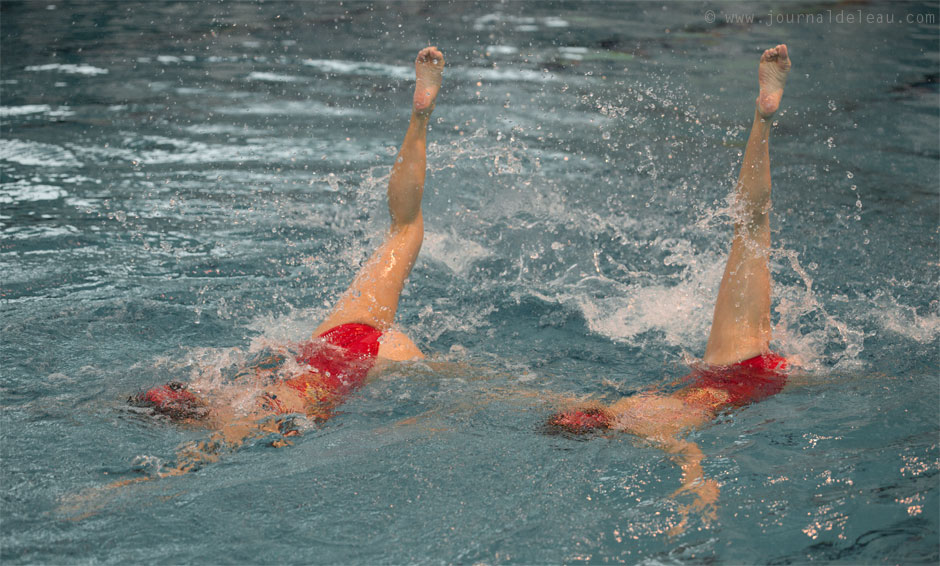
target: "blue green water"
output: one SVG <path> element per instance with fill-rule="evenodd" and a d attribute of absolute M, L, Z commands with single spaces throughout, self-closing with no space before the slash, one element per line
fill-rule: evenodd
<path fill-rule="evenodd" d="M 940 303 L 938 299 L 940 119 L 937 3 L 848 4 L 806 3 L 342 3 L 67 3 L 48 1 L 0 4 L 0 288 L 0 405 L 0 556 L 4 563 L 642 563 L 937 563 L 940 534 Z M 425 245 L 402 300 L 398 321 L 438 365 L 403 364 L 379 376 L 342 405 L 342 414 L 278 449 L 258 440 L 189 475 L 107 490 L 109 482 L 155 474 L 172 463 L 178 446 L 208 436 L 126 407 L 126 396 L 169 378 L 218 386 L 255 351 L 307 337 L 387 226 L 384 181 L 408 119 L 413 54 L 431 42 L 443 49 L 448 64 L 429 139 Z M 730 233 L 728 205 L 756 95 L 755 68 L 761 49 L 787 42 L 794 64 L 771 143 L 774 183 L 774 347 L 802 368 L 782 395 L 728 414 L 689 436 L 705 453 L 705 474 L 722 485 L 715 521 L 694 516 L 684 534 L 666 535 L 679 518 L 679 470 L 663 453 L 623 434 L 580 441 L 540 433 L 554 393 L 614 398 L 685 374 L 687 361 L 702 355 Z M 846 14 L 883 19 L 848 23 Z"/>

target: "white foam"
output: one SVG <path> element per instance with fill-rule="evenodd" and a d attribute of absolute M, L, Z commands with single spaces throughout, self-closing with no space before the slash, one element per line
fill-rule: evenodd
<path fill-rule="evenodd" d="M 24 141 L 13 139 L 2 139 L 0 143 L 0 160 L 3 160 L 30 166 L 57 167 L 83 167 L 82 163 L 78 161 L 73 153 L 68 150 L 55 145 L 29 141 Z"/>
<path fill-rule="evenodd" d="M 940 315 L 936 312 L 929 312 L 922 316 L 918 314 L 915 308 L 900 304 L 896 299 L 888 295 L 883 295 L 872 301 L 874 306 L 872 313 L 874 319 L 884 330 L 894 333 L 922 344 L 928 344 L 940 338 Z"/>
<path fill-rule="evenodd" d="M 635 274 L 631 279 L 642 280 L 635 283 L 622 283 L 595 272 L 584 273 L 574 265 L 565 275 L 550 283 L 546 293 L 532 293 L 542 300 L 563 305 L 582 314 L 590 331 L 618 342 L 634 344 L 638 338 L 649 332 L 661 333 L 662 339 L 671 346 L 699 351 L 707 340 L 716 290 L 721 277 L 723 265 L 710 259 L 699 261 L 692 257 L 688 262 L 691 266 L 679 277 L 657 277 L 651 280 L 651 274 Z"/>
<path fill-rule="evenodd" d="M 66 117 L 70 116 L 75 115 L 75 112 L 70 110 L 67 106 L 63 106 L 49 112 L 48 111 L 48 116 L 53 118 Z"/>
<path fill-rule="evenodd" d="M 473 80 L 496 81 L 546 82 L 555 80 L 554 75 L 547 72 L 522 69 L 500 69 L 476 67 L 471 67 L 462 70 L 458 73 Z"/>
<path fill-rule="evenodd" d="M 443 263 L 454 273 L 461 276 L 465 276 L 474 262 L 491 256 L 492 252 L 478 243 L 457 236 L 453 234 L 444 234 L 427 232 L 422 247 L 422 253 L 431 259 Z"/>
<path fill-rule="evenodd" d="M 263 135 L 265 131 L 244 126 L 229 124 L 193 124 L 182 129 L 188 132 L 199 135 L 223 134 L 236 135 Z"/>
<path fill-rule="evenodd" d="M 275 102 L 265 102 L 243 106 L 227 106 L 215 108 L 215 112 L 221 114 L 250 115 L 287 115 L 310 116 L 357 116 L 364 115 L 364 112 L 355 109 L 329 106 L 315 101 L 279 101 Z"/>
<path fill-rule="evenodd" d="M 174 64 L 179 63 L 183 61 L 190 62 L 195 61 L 195 56 L 183 56 L 181 57 L 169 55 L 158 55 L 156 58 L 157 61 L 164 64 Z"/>
<path fill-rule="evenodd" d="M 566 47 L 558 47 L 559 51 L 563 57 L 568 59 L 575 60 L 582 60 L 585 54 L 586 54 L 590 51 L 584 47 L 577 47 L 570 46 Z"/>
<path fill-rule="evenodd" d="M 277 316 L 269 314 L 258 316 L 246 325 L 247 329 L 259 332 L 261 336 L 254 338 L 249 348 L 250 351 L 258 351 L 270 344 L 281 344 L 306 340 L 312 336 L 312 332 L 318 327 L 329 311 L 325 306 L 311 309 L 294 309 L 287 315 Z"/>
<path fill-rule="evenodd" d="M 44 225 L 22 226 L 13 225 L 11 228 L 4 230 L 4 237 L 7 237 L 18 240 L 32 240 L 40 238 L 48 238 L 52 239 L 62 237 L 71 236 L 79 233 L 78 228 L 69 225 L 63 226 L 48 226 Z"/>
<path fill-rule="evenodd" d="M 482 26 L 495 23 L 501 20 L 502 15 L 499 13 L 490 13 L 479 17 L 475 19 L 474 24 L 474 29 L 484 29 L 477 26 Z"/>
<path fill-rule="evenodd" d="M 514 25 L 514 31 L 526 32 L 537 31 L 540 24 L 550 28 L 561 28 L 568 27 L 569 23 L 565 20 L 556 16 L 551 16 L 542 18 L 538 18 L 527 16 L 518 16 L 497 12 L 483 15 L 474 19 L 473 28 L 476 31 L 484 31 L 496 29 L 497 24 L 501 23 Z"/>
<path fill-rule="evenodd" d="M 301 62 L 307 66 L 313 67 L 323 72 L 342 75 L 383 76 L 403 80 L 414 79 L 414 69 L 404 66 L 391 65 L 374 62 L 358 62 L 339 60 L 307 59 Z"/>
<path fill-rule="evenodd" d="M 291 75 L 284 75 L 275 73 L 263 72 L 251 72 L 246 78 L 246 80 L 253 81 L 278 82 L 297 82 L 303 80 L 302 77 Z"/>
<path fill-rule="evenodd" d="M 264 138 L 252 141 L 247 145 L 231 144 L 212 144 L 199 141 L 175 139 L 162 136 L 145 136 L 138 138 L 132 134 L 127 134 L 123 147 L 73 146 L 73 150 L 84 158 L 112 160 L 116 158 L 144 164 L 191 164 L 257 161 L 269 163 L 289 161 L 296 158 L 310 159 L 323 153 L 314 148 L 293 143 L 289 140 L 275 140 Z M 358 151 L 345 153 L 339 148 L 331 157 L 341 156 L 348 161 L 362 159 Z M 141 140 L 164 147 L 135 149 L 133 145 Z"/>
<path fill-rule="evenodd" d="M 62 64 L 54 63 L 52 64 L 29 66 L 25 67 L 25 71 L 31 71 L 35 72 L 42 71 L 55 71 L 68 74 L 77 74 L 89 76 L 101 75 L 109 73 L 108 69 L 100 68 L 84 64 Z"/>
<path fill-rule="evenodd" d="M 651 331 L 661 332 L 665 341 L 669 346 L 691 348 L 704 344 L 707 339 L 713 303 L 708 300 L 700 282 L 687 280 L 673 286 L 665 285 L 629 286 L 622 296 L 598 299 L 586 294 L 575 297 L 573 301 L 581 310 L 591 331 L 608 337 L 617 341 L 630 343 L 638 336 Z M 721 271 L 714 270 L 719 276 Z"/>
<path fill-rule="evenodd" d="M 81 198 L 71 197 L 65 198 L 65 203 L 70 206 L 88 212 L 98 209 L 98 203 L 92 200 Z"/>
<path fill-rule="evenodd" d="M 25 106 L 5 107 L 0 107 L 0 118 L 16 116 L 21 116 L 33 114 L 44 114 L 54 118 L 71 116 L 76 113 L 70 110 L 67 106 L 61 106 L 54 110 L 48 105 L 23 105 Z"/>
<path fill-rule="evenodd" d="M 51 111 L 51 106 L 43 104 L 41 105 L 6 106 L 0 106 L 0 117 L 16 116 L 47 112 Z"/>
<path fill-rule="evenodd" d="M 61 188 L 53 185 L 35 184 L 31 184 L 24 180 L 22 180 L 0 186 L 0 204 L 11 204 L 17 202 L 29 202 L 49 200 L 54 200 L 65 197 L 68 193 Z"/>
<path fill-rule="evenodd" d="M 516 47 L 507 45 L 491 45 L 486 47 L 485 51 L 489 54 L 510 55 L 518 53 L 519 50 Z"/>
<path fill-rule="evenodd" d="M 453 300 L 445 297 L 433 299 L 420 310 L 418 314 L 419 323 L 412 328 L 409 334 L 419 343 L 432 342 L 449 330 L 457 335 L 464 335 L 471 336 L 475 334 L 484 333 L 491 324 L 488 319 L 489 315 L 497 308 L 493 305 L 481 305 L 469 312 L 463 309 L 456 308 Z"/>

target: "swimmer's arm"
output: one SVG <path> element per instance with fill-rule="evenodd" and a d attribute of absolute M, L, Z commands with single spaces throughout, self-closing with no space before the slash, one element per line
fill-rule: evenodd
<path fill-rule="evenodd" d="M 115 490 L 136 484 L 148 482 L 159 479 L 183 475 L 197 470 L 210 463 L 218 461 L 223 450 L 237 448 L 249 440 L 280 432 L 276 423 L 270 420 L 259 421 L 256 417 L 249 416 L 235 419 L 223 425 L 221 430 L 213 434 L 205 441 L 188 443 L 178 450 L 175 463 L 151 475 L 115 481 L 103 486 L 92 488 L 66 498 L 56 511 L 67 516 L 72 520 L 80 520 L 98 514 Z M 273 443 L 275 447 L 290 444 L 284 438 Z M 293 436 L 288 433 L 283 436 Z"/>
<path fill-rule="evenodd" d="M 161 471 L 155 475 L 145 478 L 137 478 L 137 482 L 153 479 L 183 475 L 201 468 L 207 464 L 215 462 L 219 460 L 221 452 L 238 448 L 247 441 L 279 432 L 277 425 L 271 420 L 260 421 L 255 417 L 250 416 L 236 419 L 222 425 L 222 428 L 203 441 L 188 443 L 178 450 L 175 465 Z"/>
<path fill-rule="evenodd" d="M 671 534 L 676 535 L 684 531 L 689 513 L 693 511 L 697 513 L 706 521 L 714 519 L 716 515 L 716 506 L 720 492 L 720 488 L 717 481 L 705 477 L 701 463 L 704 458 L 704 454 L 696 444 L 690 441 L 673 437 L 665 439 L 659 439 L 653 442 L 667 453 L 674 462 L 681 468 L 681 487 L 670 496 L 674 497 L 687 493 L 696 497 L 690 505 L 682 505 L 679 510 L 682 519 L 672 530 Z"/>
<path fill-rule="evenodd" d="M 694 442 L 673 438 L 654 442 L 667 453 L 680 468 L 682 474 L 681 479 L 681 487 L 672 495 L 676 495 L 688 492 L 694 494 L 702 507 L 713 504 L 717 501 L 719 490 L 717 483 L 713 480 L 705 478 L 703 469 L 701 464 L 704 458 L 702 451 Z"/>
<path fill-rule="evenodd" d="M 237 422 L 233 427 L 213 434 L 209 439 L 201 442 L 188 443 L 177 451 L 176 462 L 152 475 L 120 480 L 86 490 L 66 498 L 56 511 L 74 520 L 81 520 L 99 513 L 109 499 L 113 497 L 114 490 L 159 479 L 183 475 L 201 469 L 204 465 L 218 461 L 220 452 L 224 446 L 233 448 L 243 444 L 249 437 L 262 435 L 261 427 L 256 422 L 253 429 L 247 422 Z"/>
<path fill-rule="evenodd" d="M 182 475 L 200 469 L 205 465 L 219 460 L 221 451 L 236 449 L 251 439 L 260 438 L 279 431 L 276 424 L 270 420 L 259 420 L 255 417 L 250 416 L 235 419 L 222 425 L 221 429 L 211 435 L 206 441 L 188 443 L 178 451 L 175 466 L 161 472 L 154 477 L 168 477 Z"/>
<path fill-rule="evenodd" d="M 687 404 L 681 397 L 657 395 L 646 393 L 622 399 L 610 406 L 609 411 L 617 417 L 617 428 L 644 439 L 665 452 L 681 470 L 680 487 L 672 496 L 688 493 L 696 497 L 691 505 L 679 509 L 684 517 L 691 511 L 696 511 L 707 519 L 712 518 L 719 493 L 718 483 L 713 480 L 706 478 L 701 464 L 704 458 L 702 451 L 695 443 L 683 438 L 685 432 L 699 426 L 711 418 L 711 413 Z M 684 518 L 677 529 L 682 529 L 685 522 Z"/>

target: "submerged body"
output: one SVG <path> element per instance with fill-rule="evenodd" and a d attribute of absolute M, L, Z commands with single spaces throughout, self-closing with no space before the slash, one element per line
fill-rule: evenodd
<path fill-rule="evenodd" d="M 786 384 L 789 365 L 785 359 L 769 352 L 729 366 L 705 366 L 697 369 L 679 381 L 685 385 L 674 393 L 665 395 L 650 391 L 624 398 L 606 407 L 601 405 L 574 409 L 555 414 L 549 421 L 550 425 L 564 428 L 573 433 L 586 433 L 594 430 L 609 429 L 632 433 L 645 437 L 672 436 L 709 421 L 723 410 L 760 401 L 782 391 Z"/>

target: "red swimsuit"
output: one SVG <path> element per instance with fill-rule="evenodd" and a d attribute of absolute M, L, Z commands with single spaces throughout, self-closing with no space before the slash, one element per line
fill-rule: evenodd
<path fill-rule="evenodd" d="M 688 389 L 715 389 L 725 391 L 728 395 L 725 405 L 740 406 L 760 401 L 781 391 L 786 383 L 788 364 L 786 359 L 774 353 L 767 353 L 724 367 L 710 367 L 697 370 L 684 379 L 691 382 Z"/>
<path fill-rule="evenodd" d="M 298 363 L 309 365 L 313 370 L 286 381 L 286 385 L 305 395 L 313 393 L 318 397 L 325 395 L 343 395 L 361 386 L 374 364 L 378 354 L 382 332 L 368 325 L 356 323 L 348 323 L 333 328 L 322 334 L 316 339 L 302 345 L 300 354 L 297 358 Z"/>
<path fill-rule="evenodd" d="M 681 380 L 690 383 L 678 393 L 691 394 L 707 389 L 722 390 L 729 396 L 715 404 L 715 410 L 724 406 L 740 406 L 760 401 L 781 391 L 786 383 L 788 364 L 785 358 L 773 353 L 766 353 L 725 367 L 715 366 L 698 369 Z M 571 433 L 582 434 L 598 429 L 610 428 L 611 415 L 604 409 L 591 408 L 570 410 L 557 413 L 549 419 L 548 424 L 556 430 L 563 429 Z"/>

